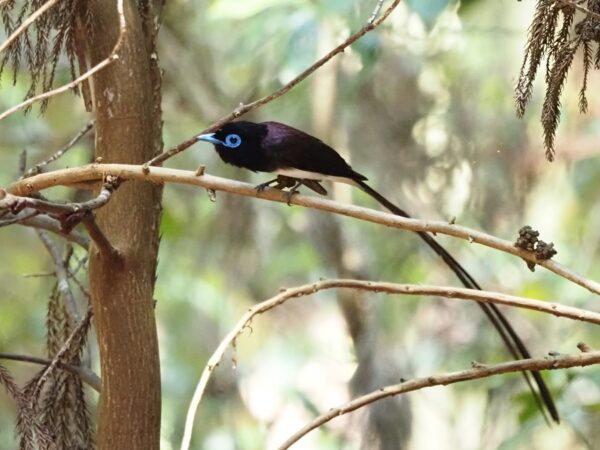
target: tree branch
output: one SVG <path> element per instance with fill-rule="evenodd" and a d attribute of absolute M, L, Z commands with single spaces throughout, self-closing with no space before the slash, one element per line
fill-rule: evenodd
<path fill-rule="evenodd" d="M 221 191 L 273 201 L 287 204 L 289 200 L 286 192 L 270 189 L 259 192 L 250 184 L 204 174 L 198 176 L 195 172 L 166 168 L 119 164 L 93 164 L 85 166 L 59 170 L 41 174 L 14 183 L 5 189 L 7 193 L 23 196 L 57 185 L 70 185 L 84 182 L 93 187 L 92 181 L 100 182 L 108 175 L 116 176 L 123 180 L 143 180 L 155 183 L 163 183 L 170 182 L 197 186 L 216 191 Z M 511 254 L 545 268 L 566 279 L 585 288 L 594 293 L 600 295 L 600 283 L 586 278 L 551 260 L 538 260 L 534 253 L 514 247 L 513 243 L 473 229 L 447 222 L 410 219 L 353 205 L 345 204 L 324 198 L 296 194 L 291 199 L 291 204 L 334 213 L 386 226 L 408 230 L 443 234 L 466 240 L 471 243 L 476 243 Z"/>
<path fill-rule="evenodd" d="M 316 418 L 285 441 L 278 449 L 286 450 L 308 433 L 335 418 L 363 407 L 381 399 L 429 387 L 452 384 L 460 382 L 490 377 L 496 375 L 514 372 L 564 369 L 578 366 L 582 367 L 600 363 L 600 351 L 593 351 L 584 353 L 568 355 L 550 356 L 540 359 L 529 359 L 506 362 L 494 365 L 485 365 L 474 362 L 472 369 L 416 379 L 384 387 L 365 395 L 359 397 L 339 407 L 330 409 L 327 413 Z"/>
<path fill-rule="evenodd" d="M 119 58 L 118 52 L 122 44 L 124 35 L 126 31 L 126 26 L 125 17 L 123 11 L 123 0 L 117 0 L 117 8 L 119 19 L 119 35 L 116 43 L 112 51 L 106 58 L 71 82 L 52 90 L 40 94 L 30 98 L 21 103 L 16 105 L 0 114 L 0 121 L 14 113 L 29 106 L 38 101 L 43 100 L 67 91 L 78 85 Z"/>
<path fill-rule="evenodd" d="M 14 217 L 15 221 L 20 225 L 33 228 L 46 230 L 59 235 L 69 241 L 77 244 L 87 251 L 89 247 L 89 239 L 85 236 L 77 231 L 73 230 L 67 233 L 62 229 L 61 223 L 57 220 L 49 216 L 44 216 L 29 214 L 30 210 L 26 210 L 19 214 L 26 213 L 18 221 L 16 220 L 19 216 Z M 7 221 L 0 221 L 0 227 L 4 226 Z"/>
<path fill-rule="evenodd" d="M 368 23 L 374 23 L 374 22 L 379 14 L 383 5 L 384 1 L 385 0 L 378 0 L 376 6 L 368 20 Z"/>
<path fill-rule="evenodd" d="M 58 1 L 59 0 L 50 0 L 39 8 L 28 17 L 0 46 L 0 53 L 10 46 L 14 41 L 20 34 Z"/>
<path fill-rule="evenodd" d="M 533 310 L 559 316 L 600 325 L 600 313 L 593 312 L 549 302 L 530 299 L 493 292 L 470 289 L 420 285 L 402 284 L 345 279 L 331 279 L 287 289 L 275 296 L 254 306 L 247 311 L 221 342 L 209 359 L 204 369 L 190 403 L 186 419 L 181 449 L 187 450 L 191 441 L 192 430 L 196 413 L 211 375 L 222 359 L 227 349 L 245 329 L 255 316 L 281 305 L 291 299 L 310 295 L 322 290 L 343 288 L 363 290 L 378 293 L 437 296 L 450 299 L 469 300 L 484 303 L 491 303 Z"/>
<path fill-rule="evenodd" d="M 101 254 L 102 255 L 113 260 L 115 264 L 122 263 L 122 256 L 118 249 L 113 246 L 96 222 L 95 217 L 92 213 L 88 213 L 83 216 L 82 221 L 87 230 L 89 235 Z"/>
<path fill-rule="evenodd" d="M 97 225 L 92 211 L 105 205 L 110 199 L 114 190 L 119 186 L 120 182 L 116 177 L 107 176 L 106 181 L 96 198 L 80 203 L 69 203 L 53 202 L 36 198 L 17 196 L 11 194 L 0 188 L 0 211 L 6 209 L 17 216 L 0 222 L 0 226 L 11 224 L 18 220 L 18 214 L 26 210 L 27 214 L 17 221 L 24 223 L 33 218 L 41 211 L 57 216 L 58 228 L 61 233 L 68 235 L 76 225 L 82 222 L 88 231 L 91 238 L 102 253 L 111 257 L 119 258 L 119 251 L 113 247 Z M 31 208 L 35 211 L 30 212 Z"/>
<path fill-rule="evenodd" d="M 59 250 L 54 243 L 49 237 L 46 231 L 42 230 L 36 230 L 39 237 L 52 258 L 58 284 L 58 288 L 65 302 L 68 313 L 69 321 L 71 326 L 75 326 L 81 319 L 76 302 L 70 287 L 67 268 Z"/>
<path fill-rule="evenodd" d="M 13 195 L 0 188 L 0 210 L 5 209 L 10 210 L 14 215 L 26 208 L 29 208 L 56 215 L 68 216 L 69 215 L 86 213 L 103 206 L 109 201 L 112 194 L 118 186 L 118 180 L 109 178 L 103 186 L 96 198 L 83 202 L 77 203 L 73 202 L 71 203 L 55 202 L 36 198 Z"/>
<path fill-rule="evenodd" d="M 21 211 L 17 214 L 11 214 L 10 211 L 4 211 L 0 212 L 1 216 L 0 224 L 0 228 L 8 226 L 22 222 L 33 218 L 39 215 L 41 212 L 30 209 L 26 209 Z M 5 216 L 9 216 L 8 218 L 4 218 Z M 0 196 L 2 195 L 0 192 Z"/>
<path fill-rule="evenodd" d="M 81 366 L 72 365 L 59 360 L 55 365 L 60 368 L 78 376 L 93 389 L 97 392 L 100 392 L 101 380 L 99 376 L 88 368 Z M 51 359 L 26 355 L 0 353 L 0 359 L 19 361 L 26 362 L 48 366 L 52 363 Z"/>
<path fill-rule="evenodd" d="M 63 356 L 69 352 L 74 342 L 78 343 L 83 340 L 84 334 L 88 331 L 93 313 L 91 307 L 89 307 L 84 317 L 73 330 L 60 349 L 53 358 L 37 382 L 32 393 L 31 398 L 34 399 L 38 398 L 38 395 L 51 374 L 55 369 Z"/>
<path fill-rule="evenodd" d="M 95 123 L 95 120 L 90 120 L 66 145 L 57 151 L 45 160 L 37 164 L 30 169 L 26 173 L 23 169 L 23 174 L 20 179 L 29 177 L 33 175 L 37 174 L 41 172 L 43 167 L 55 161 L 61 157 L 77 143 L 88 131 L 92 129 Z"/>
<path fill-rule="evenodd" d="M 375 19 L 382 5 L 382 1 L 378 1 L 375 9 L 371 15 L 365 26 L 351 36 L 288 83 L 276 91 L 266 96 L 247 104 L 242 103 L 228 115 L 223 117 L 198 134 L 178 145 L 148 161 L 147 165 L 152 166 L 158 165 L 175 155 L 185 150 L 197 142 L 197 137 L 201 134 L 212 132 L 217 130 L 227 123 L 282 96 L 305 79 L 339 53 L 341 53 L 348 47 L 367 33 L 376 28 L 387 19 L 400 2 L 400 0 L 393 0 L 388 7 L 380 17 Z"/>

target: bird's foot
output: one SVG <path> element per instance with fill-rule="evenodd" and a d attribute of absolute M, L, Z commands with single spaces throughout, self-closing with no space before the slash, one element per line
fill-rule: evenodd
<path fill-rule="evenodd" d="M 273 186 L 273 188 L 281 190 L 289 187 L 293 187 L 297 182 L 297 180 L 286 176 L 278 175 L 278 177 L 267 182 L 259 184 L 255 188 L 258 192 L 262 192 L 267 188 Z"/>
<path fill-rule="evenodd" d="M 298 188 L 303 184 L 302 181 L 298 180 L 287 192 L 286 194 L 287 200 L 287 205 L 291 207 L 291 201 L 293 196 L 298 192 Z"/>
<path fill-rule="evenodd" d="M 291 200 L 294 194 L 298 193 L 298 189 L 301 185 L 306 184 L 303 180 L 299 180 L 289 177 L 279 175 L 277 178 L 255 186 L 256 192 L 262 192 L 269 187 L 273 186 L 276 189 L 282 190 L 283 189 L 290 188 L 286 193 L 287 202 L 288 206 L 291 206 Z M 317 186 L 322 188 L 316 181 Z M 313 190 L 314 188 L 309 185 Z"/>
<path fill-rule="evenodd" d="M 255 188 L 257 191 L 258 192 L 262 192 L 267 188 L 269 187 L 274 183 L 278 182 L 278 179 L 274 179 L 257 185 Z"/>
<path fill-rule="evenodd" d="M 288 206 L 292 206 L 291 203 L 292 198 L 298 191 L 294 189 L 295 190 L 291 190 L 286 193 L 287 203 Z"/>

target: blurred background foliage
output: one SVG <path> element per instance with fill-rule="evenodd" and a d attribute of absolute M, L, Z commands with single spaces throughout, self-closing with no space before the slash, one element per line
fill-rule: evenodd
<path fill-rule="evenodd" d="M 531 107 L 523 120 L 516 120 L 512 95 L 534 2 L 426 1 L 404 1 L 379 31 L 370 34 L 282 98 L 249 115 L 249 121 L 278 120 L 315 134 L 339 150 L 379 190 L 419 218 L 449 219 L 513 241 L 519 228 L 528 223 L 558 248 L 557 261 L 593 279 L 600 279 L 600 157 L 600 97 L 591 91 L 589 114 L 578 114 L 578 79 L 566 83 L 555 163 L 545 162 L 539 120 L 543 84 L 537 85 Z M 164 212 L 156 299 L 163 377 L 162 449 L 177 448 L 186 410 L 198 376 L 214 347 L 247 308 L 287 287 L 338 275 L 399 282 L 459 285 L 446 268 L 411 234 L 314 211 L 219 193 L 214 204 L 203 190 L 169 184 L 164 191 Z M 270 449 L 317 414 L 363 392 L 408 378 L 467 368 L 472 360 L 494 363 L 508 358 L 499 339 L 476 305 L 428 298 L 391 297 L 332 291 L 293 301 L 255 320 L 216 372 L 196 421 L 194 449 Z M 376 1 L 228 0 L 175 0 L 167 3 L 160 35 L 160 58 L 164 73 L 164 137 L 166 148 L 179 143 L 237 106 L 279 88 L 366 21 Z M 564 424 L 548 428 L 535 408 L 521 376 L 508 376 L 416 392 L 340 418 L 306 437 L 296 448 L 338 448 L 583 449 L 600 447 L 600 369 L 549 372 L 545 377 L 555 393 Z M 0 352 L 43 354 L 45 303 L 53 282 L 49 277 L 25 278 L 25 274 L 49 271 L 51 261 L 32 230 L 16 226 L 0 230 L 3 264 L 0 273 Z M 596 309 L 597 301 L 588 292 L 540 268 L 533 274 L 515 257 L 439 236 L 441 240 L 485 288 Z M 16 178 L 19 152 L 26 148 L 31 165 L 63 146 L 90 118 L 76 96 L 55 97 L 45 114 L 15 115 L 0 123 L 0 186 Z M 600 348 L 599 334 L 589 325 L 524 311 L 506 311 L 536 357 L 551 352 L 573 353 L 579 340 Z M 169 167 L 192 169 L 204 163 L 209 173 L 259 183 L 268 177 L 225 166 L 207 144 L 201 144 L 168 162 Z M 13 447 L 14 409 L 8 396 L 0 393 L 0 448 Z M 2 111 L 21 100 L 28 88 L 26 73 L 13 85 L 5 73 L 0 93 Z M 92 158 L 94 141 L 90 136 L 53 167 L 82 165 Z M 365 195 L 344 185 L 330 187 L 332 197 L 377 208 Z M 5 362 L 21 383 L 35 371 L 34 366 Z M 60 83 L 69 80 L 66 63 L 57 74 Z M 57 188 L 51 195 L 68 198 L 73 192 Z M 589 85 L 599 85 L 598 73 L 593 73 Z"/>

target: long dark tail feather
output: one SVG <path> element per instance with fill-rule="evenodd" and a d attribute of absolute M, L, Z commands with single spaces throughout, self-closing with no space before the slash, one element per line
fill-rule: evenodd
<path fill-rule="evenodd" d="M 501 337 L 507 348 L 514 358 L 519 359 L 531 358 L 529 351 L 512 326 L 495 304 L 478 303 Z M 556 423 L 560 423 L 559 415 L 552 396 L 540 373 L 535 370 L 530 372 L 522 372 L 536 402 L 547 422 L 546 411 Z M 473 289 L 481 290 L 480 286 L 471 276 L 429 233 L 423 232 L 416 233 L 438 254 L 456 275 L 465 287 Z M 392 203 L 361 180 L 354 180 L 357 186 L 372 197 L 383 206 L 395 214 L 403 217 L 410 218 L 409 214 Z M 528 374 L 533 377 L 538 390 L 535 389 Z"/>

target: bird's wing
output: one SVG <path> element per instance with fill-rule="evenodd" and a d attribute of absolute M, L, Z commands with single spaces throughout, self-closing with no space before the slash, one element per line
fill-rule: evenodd
<path fill-rule="evenodd" d="M 335 150 L 318 139 L 298 129 L 276 122 L 265 122 L 268 132 L 262 142 L 263 150 L 278 162 L 278 169 L 296 169 L 302 171 L 334 177 L 348 178 L 354 180 L 367 180 L 365 176 L 354 171 L 347 163 Z"/>

